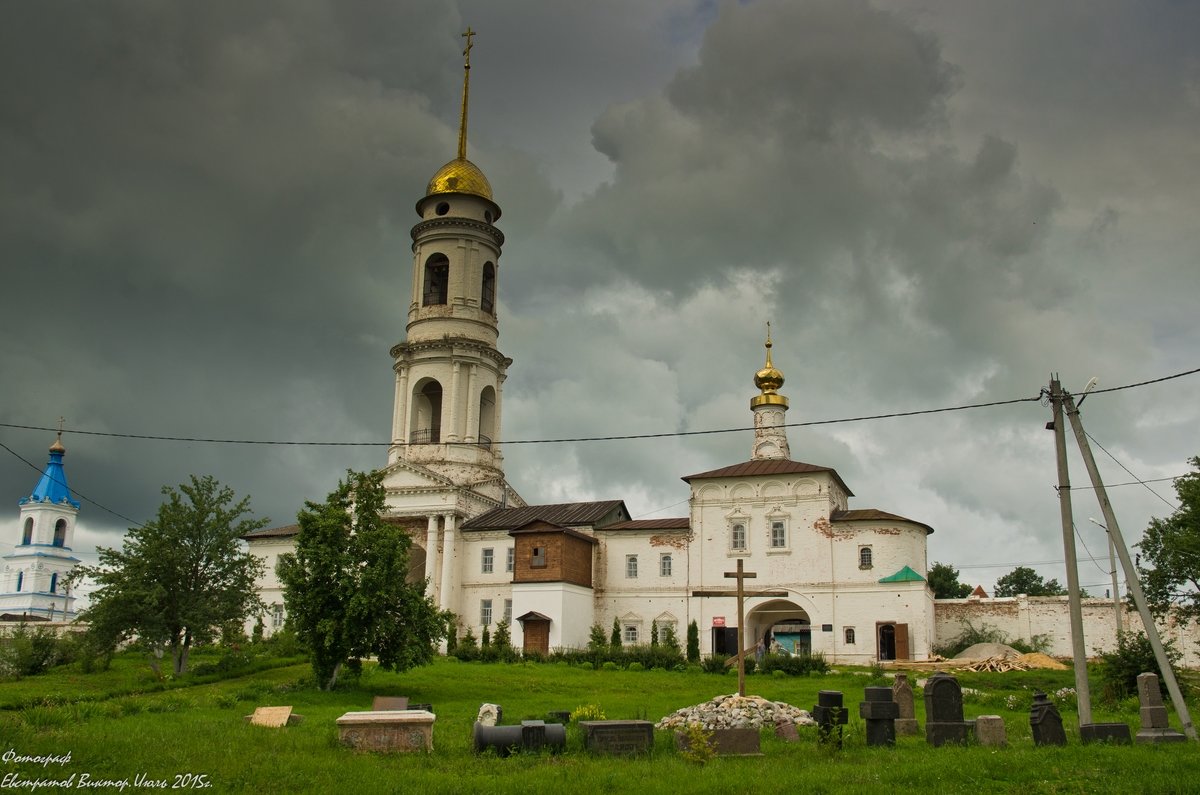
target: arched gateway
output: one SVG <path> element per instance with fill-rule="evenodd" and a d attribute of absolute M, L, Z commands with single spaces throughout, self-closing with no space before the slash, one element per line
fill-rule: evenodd
<path fill-rule="evenodd" d="M 791 653 L 810 653 L 812 648 L 810 615 L 805 608 L 793 601 L 786 599 L 772 599 L 750 609 L 746 618 L 747 627 L 753 640 L 747 639 L 747 645 L 757 646 L 757 642 L 762 641 L 764 649 L 771 649 L 773 641 L 778 643 L 784 651 Z"/>

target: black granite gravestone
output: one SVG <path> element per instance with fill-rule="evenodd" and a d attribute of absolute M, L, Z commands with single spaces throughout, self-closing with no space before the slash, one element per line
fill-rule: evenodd
<path fill-rule="evenodd" d="M 894 746 L 896 737 L 894 720 L 899 716 L 900 708 L 893 699 L 892 687 L 866 687 L 865 692 L 865 701 L 859 703 L 860 716 L 866 721 L 866 740 L 868 746 Z"/>
<path fill-rule="evenodd" d="M 1063 746 L 1067 744 L 1066 737 L 1061 716 L 1054 705 L 1043 692 L 1035 692 L 1030 714 L 1030 721 L 1031 731 L 1034 742 L 1036 746 L 1051 745 Z"/>
<path fill-rule="evenodd" d="M 954 676 L 938 671 L 926 682 L 924 694 L 926 713 L 926 739 L 929 744 L 938 747 L 948 743 L 962 744 L 966 743 L 971 724 L 964 721 L 962 695 L 961 688 Z"/>
<path fill-rule="evenodd" d="M 818 704 L 814 706 L 812 713 L 814 719 L 818 725 L 818 739 L 822 744 L 834 743 L 838 749 L 842 747 L 843 726 L 848 723 L 848 714 L 843 705 L 843 694 L 839 691 L 831 691 L 823 690 L 818 692 Z"/>
<path fill-rule="evenodd" d="M 597 721 L 580 721 L 579 726 L 584 732 L 585 748 L 591 752 L 618 755 L 626 755 L 646 753 L 652 750 L 654 741 L 652 722 L 643 720 L 599 720 Z"/>

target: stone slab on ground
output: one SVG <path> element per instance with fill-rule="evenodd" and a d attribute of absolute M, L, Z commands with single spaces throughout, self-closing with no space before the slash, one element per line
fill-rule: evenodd
<path fill-rule="evenodd" d="M 435 717 L 432 713 L 421 710 L 387 710 L 383 711 L 348 712 L 336 720 L 340 743 L 356 750 L 383 752 L 412 752 L 432 750 L 432 730 Z"/>

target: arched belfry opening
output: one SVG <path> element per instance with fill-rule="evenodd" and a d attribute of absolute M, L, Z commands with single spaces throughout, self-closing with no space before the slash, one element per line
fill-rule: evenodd
<path fill-rule="evenodd" d="M 449 278 L 449 261 L 445 254 L 434 253 L 426 261 L 424 269 L 423 295 L 422 304 L 425 306 L 446 304 L 448 300 Z"/>
<path fill-rule="evenodd" d="M 27 517 L 24 525 L 24 529 L 22 539 L 22 545 L 28 545 L 32 543 L 34 521 L 32 517 Z"/>
<path fill-rule="evenodd" d="M 490 449 L 495 436 L 496 410 L 496 394 L 494 388 L 487 385 L 480 394 L 479 407 L 479 423 L 478 444 L 482 447 Z"/>
<path fill-rule="evenodd" d="M 494 263 L 490 262 L 484 263 L 482 277 L 480 307 L 481 311 L 488 314 L 495 314 L 496 285 L 496 275 Z"/>
<path fill-rule="evenodd" d="M 410 440 L 410 444 L 440 444 L 443 390 L 441 384 L 433 379 L 425 379 L 418 383 L 414 390 Z"/>
<path fill-rule="evenodd" d="M 53 542 L 53 546 L 58 547 L 63 547 L 65 543 L 67 524 L 66 520 L 60 518 L 56 523 L 54 533 Z"/>

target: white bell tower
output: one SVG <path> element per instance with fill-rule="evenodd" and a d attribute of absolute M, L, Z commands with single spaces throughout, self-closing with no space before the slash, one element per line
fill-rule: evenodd
<path fill-rule="evenodd" d="M 788 399 L 776 391 L 784 384 L 784 375 L 772 365 L 771 351 L 770 324 L 768 323 L 767 330 L 765 367 L 756 373 L 754 383 L 762 392 L 751 399 L 750 403 L 754 418 L 755 432 L 752 459 L 790 459 L 790 452 L 786 432 L 786 412 L 788 408 Z"/>
<path fill-rule="evenodd" d="M 49 461 L 31 494 L 20 499 L 19 521 L 14 551 L 4 556 L 0 574 L 0 614 L 37 620 L 69 620 L 75 617 L 74 598 L 66 579 L 79 560 L 71 554 L 76 517 L 81 504 L 71 496 L 63 463 L 65 452 L 60 433 L 49 449 Z"/>

